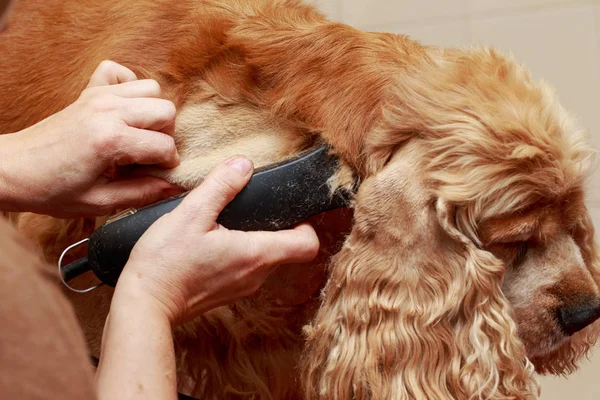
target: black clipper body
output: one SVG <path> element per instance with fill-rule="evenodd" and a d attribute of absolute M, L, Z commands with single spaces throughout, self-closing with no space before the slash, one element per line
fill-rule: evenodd
<path fill-rule="evenodd" d="M 230 202 L 219 216 L 217 222 L 229 229 L 247 231 L 272 231 L 289 228 L 312 216 L 331 210 L 348 206 L 352 195 L 349 191 L 339 190 L 332 194 L 330 180 L 339 170 L 338 160 L 330 155 L 326 145 L 307 151 L 292 159 L 256 171 L 245 188 Z M 67 281 L 91 269 L 104 284 L 115 286 L 122 270 L 126 264 L 134 246 L 147 229 L 158 219 L 176 208 L 188 193 L 184 193 L 180 195 L 137 210 L 129 210 L 110 220 L 95 231 L 89 239 L 88 248 L 88 256 L 61 268 L 61 276 Z"/>

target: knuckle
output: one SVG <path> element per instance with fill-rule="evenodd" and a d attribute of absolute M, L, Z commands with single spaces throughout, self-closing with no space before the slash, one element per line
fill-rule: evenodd
<path fill-rule="evenodd" d="M 155 80 L 151 79 L 148 79 L 145 84 L 147 87 L 146 89 L 149 95 L 154 96 L 159 96 L 161 92 L 161 87 L 159 83 Z"/>
<path fill-rule="evenodd" d="M 86 87 L 81 93 L 78 100 L 79 100 L 80 103 L 84 103 L 93 96 L 95 95 L 96 91 L 96 87 Z"/>
<path fill-rule="evenodd" d="M 175 139 L 169 135 L 160 133 L 162 134 L 159 135 L 152 139 L 156 140 L 157 144 L 160 148 L 161 151 L 170 152 L 176 151 L 176 146 Z"/>
<path fill-rule="evenodd" d="M 96 127 L 92 130 L 93 140 L 97 153 L 102 155 L 113 154 L 117 152 L 121 148 L 124 137 L 123 130 L 115 124 L 105 124 L 102 128 Z"/>
<path fill-rule="evenodd" d="M 163 135 L 167 138 L 164 139 L 165 143 L 163 149 L 160 151 L 165 155 L 162 157 L 170 161 L 176 158 L 178 153 L 177 147 L 174 139 L 167 135 Z"/>
<path fill-rule="evenodd" d="M 123 107 L 119 97 L 115 95 L 111 94 L 107 94 L 91 93 L 91 95 L 86 98 L 84 102 L 84 107 L 88 109 L 91 113 L 95 114 L 111 112 L 115 111 Z"/>
<path fill-rule="evenodd" d="M 96 70 L 96 71 L 100 73 L 107 74 L 113 72 L 117 67 L 117 63 L 111 60 L 106 59 L 102 61 L 101 61 L 98 66 Z"/>
<path fill-rule="evenodd" d="M 116 68 L 118 64 L 112 60 L 106 59 L 102 61 L 101 61 L 98 67 L 98 70 L 107 71 L 108 71 L 112 70 Z"/>
<path fill-rule="evenodd" d="M 237 192 L 237 190 L 234 184 L 228 180 L 228 177 L 220 176 L 214 176 L 213 175 L 212 180 L 220 192 Z"/>
<path fill-rule="evenodd" d="M 165 119 L 168 120 L 174 120 L 176 116 L 176 108 L 173 102 L 172 102 L 168 100 L 161 100 L 162 106 L 161 104 L 161 109 Z"/>
<path fill-rule="evenodd" d="M 97 86 L 91 86 L 85 88 L 81 93 L 79 97 L 79 101 L 85 107 L 89 107 L 96 99 L 102 96 L 101 87 Z"/>
<path fill-rule="evenodd" d="M 167 135 L 163 135 L 166 136 L 166 143 L 165 148 L 166 146 L 166 152 L 168 152 L 170 156 L 174 156 L 177 152 L 177 148 L 175 140 L 173 137 Z"/>
<path fill-rule="evenodd" d="M 114 76 L 117 74 L 119 66 L 116 62 L 109 60 L 104 60 L 99 63 L 94 73 L 94 76 L 99 77 L 109 77 Z"/>
<path fill-rule="evenodd" d="M 172 137 L 166 134 L 159 134 L 148 139 L 148 148 L 151 148 L 155 155 L 160 158 L 161 162 L 169 161 L 176 157 L 177 153 L 177 149 L 175 141 Z"/>

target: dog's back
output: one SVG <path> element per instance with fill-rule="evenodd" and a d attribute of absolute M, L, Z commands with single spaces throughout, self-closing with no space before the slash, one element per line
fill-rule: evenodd
<path fill-rule="evenodd" d="M 242 62 L 245 51 L 227 42 L 227 31 L 244 19 L 269 8 L 296 8 L 317 20 L 322 18 L 318 12 L 295 1 L 224 1 L 114 0 L 102 2 L 91 0 L 50 0 L 43 2 L 19 1 L 7 30 L 0 38 L 0 134 L 22 130 L 63 109 L 77 99 L 95 68 L 106 58 L 131 68 L 138 77 L 155 79 L 161 84 L 162 96 L 173 101 L 179 109 L 176 134 L 182 157 L 182 165 L 166 178 L 192 188 L 213 165 L 231 154 L 243 153 L 252 158 L 257 166 L 280 160 L 308 144 L 305 128 L 275 118 L 270 112 L 249 103 L 244 92 L 253 90 L 252 74 Z M 312 265 L 288 266 L 274 274 L 255 297 L 238 302 L 231 310 L 220 308 L 178 331 L 177 339 L 182 369 L 193 386 L 206 396 L 217 393 L 220 399 L 229 383 L 234 389 L 268 397 L 292 399 L 296 395 L 294 370 L 302 344 L 301 327 L 311 317 L 317 303 L 311 296 L 321 287 L 326 263 L 349 228 L 349 215 L 342 211 L 312 219 L 321 239 L 323 249 Z M 11 218 L 43 249 L 48 261 L 55 263 L 62 249 L 89 234 L 99 222 L 93 219 L 59 220 L 34 214 L 22 214 Z M 110 302 L 111 289 L 102 288 L 89 295 L 70 295 L 94 355 L 98 355 L 104 319 Z M 83 276 L 76 285 L 87 285 L 92 278 Z M 186 146 L 187 139 L 193 139 L 194 146 Z"/>
<path fill-rule="evenodd" d="M 206 134 L 204 145 L 194 147 L 196 153 L 182 155 L 185 176 L 195 180 L 228 153 L 245 152 L 259 164 L 266 164 L 294 152 L 304 143 L 296 128 L 283 126 L 240 101 L 239 90 L 249 83 L 240 81 L 240 74 L 227 70 L 228 61 L 240 55 L 225 43 L 226 30 L 237 20 L 276 3 L 271 1 L 196 1 L 114 0 L 110 1 L 78 0 L 49 0 L 44 2 L 22 1 L 18 3 L 8 29 L 0 38 L 0 134 L 19 131 L 61 110 L 77 99 L 92 73 L 101 61 L 109 59 L 131 68 L 139 78 L 152 78 L 158 80 L 163 90 L 163 96 L 173 101 L 180 109 L 187 104 L 202 105 L 179 113 L 178 123 L 197 135 Z M 198 382 L 207 395 L 236 381 L 236 389 L 292 399 L 294 361 L 300 348 L 299 329 L 308 314 L 302 315 L 304 306 L 292 306 L 294 318 L 286 308 L 272 309 L 271 301 L 258 297 L 237 304 L 235 313 L 224 309 L 214 311 L 196 323 L 180 329 L 178 336 L 179 347 L 194 374 L 208 376 L 204 383 Z M 93 220 L 58 221 L 47 217 L 27 214 L 19 217 L 19 226 L 44 249 L 48 261 L 54 262 L 61 248 L 88 234 L 95 224 Z M 103 322 L 110 300 L 110 290 L 102 289 L 96 293 L 72 298 L 94 353 L 98 352 Z M 286 274 L 293 297 L 305 297 L 306 287 L 299 286 Z M 314 292 L 322 280 L 322 268 L 311 271 Z M 264 377 L 269 375 L 282 377 L 269 382 Z M 235 135 L 235 140 L 222 140 L 228 134 Z M 235 315 L 248 316 L 243 322 Z M 325 262 L 324 252 L 317 261 Z M 227 147 L 238 140 L 240 145 Z"/>
<path fill-rule="evenodd" d="M 174 90 L 163 94 L 174 100 L 181 100 L 181 93 L 175 93 L 174 82 L 165 82 L 171 78 L 179 86 L 186 86 L 195 78 L 187 72 L 174 70 L 186 62 L 190 69 L 201 68 L 210 55 L 214 55 L 227 23 L 223 13 L 212 12 L 213 5 L 219 2 L 137 0 L 133 1 L 115 0 L 99 2 L 91 0 L 73 1 L 48 0 L 43 2 L 19 1 L 6 31 L 0 38 L 0 85 L 3 95 L 0 99 L 0 125 L 3 133 L 20 130 L 58 111 L 74 101 L 85 87 L 92 72 L 103 59 L 110 59 L 130 67 L 137 73 L 139 78 L 150 77 L 159 79 L 168 88 Z M 198 30 L 205 30 L 212 35 L 198 35 Z M 195 54 L 189 54 L 191 44 Z"/>

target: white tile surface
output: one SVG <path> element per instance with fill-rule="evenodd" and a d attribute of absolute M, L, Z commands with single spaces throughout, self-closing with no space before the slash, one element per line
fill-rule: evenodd
<path fill-rule="evenodd" d="M 596 119 L 599 103 L 591 104 L 591 100 L 600 100 L 600 69 L 598 51 L 598 41 L 595 36 L 595 16 L 593 7 L 561 9 L 549 12 L 543 12 L 507 17 L 476 19 L 470 21 L 470 32 L 473 43 L 495 46 L 511 52 L 532 71 L 534 77 L 546 79 L 556 88 L 565 106 L 576 111 L 584 118 Z"/>
<path fill-rule="evenodd" d="M 379 27 L 370 30 L 402 34 L 407 35 L 424 44 L 433 45 L 459 47 L 469 44 L 468 29 L 466 20 L 460 19 L 456 22 L 429 24 L 431 25 L 405 24 Z"/>
<path fill-rule="evenodd" d="M 576 116 L 583 126 L 589 131 L 592 143 L 600 149 L 600 60 L 598 40 L 595 34 L 595 6 L 584 6 L 582 7 L 570 7 L 506 17 L 476 19 L 470 20 L 470 34 L 474 43 L 492 45 L 511 51 L 517 59 L 528 67 L 535 78 L 543 78 L 555 87 L 563 105 Z M 591 200 L 600 201 L 600 173 L 595 174 L 592 184 Z"/>
<path fill-rule="evenodd" d="M 595 35 L 600 45 L 600 0 L 594 0 L 597 4 L 595 8 L 595 30 L 596 34 Z"/>
<path fill-rule="evenodd" d="M 318 9 L 327 15 L 330 19 L 335 21 L 339 20 L 338 5 L 339 5 L 338 1 L 334 0 L 310 0 L 306 2 L 317 5 Z"/>
<path fill-rule="evenodd" d="M 528 8 L 545 8 L 559 4 L 577 3 L 581 3 L 581 0 L 468 0 L 468 10 L 472 13 L 483 13 L 493 11 L 508 11 L 506 10 L 517 11 Z"/>
<path fill-rule="evenodd" d="M 366 0 L 362 1 L 356 0 L 340 0 L 342 5 L 342 12 L 341 17 L 343 22 L 357 27 L 376 26 L 412 21 L 451 17 L 462 15 L 466 12 L 466 0 Z"/>
<path fill-rule="evenodd" d="M 581 369 L 567 377 L 546 376 L 538 377 L 542 389 L 541 400 L 596 400 L 600 398 L 600 381 L 597 374 L 600 370 L 600 357 L 597 355 L 590 361 L 585 361 L 581 363 Z M 596 353 L 600 350 L 596 348 Z"/>

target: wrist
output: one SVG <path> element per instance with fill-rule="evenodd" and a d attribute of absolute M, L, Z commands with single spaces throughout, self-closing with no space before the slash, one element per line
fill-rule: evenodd
<path fill-rule="evenodd" d="M 0 211 L 19 212 L 24 211 L 22 208 L 22 189 L 15 177 L 20 175 L 18 171 L 19 167 L 16 166 L 15 155 L 18 154 L 17 145 L 17 141 L 15 141 L 16 132 L 9 134 L 4 134 L 0 135 Z"/>
<path fill-rule="evenodd" d="M 171 327 L 175 326 L 176 318 L 170 308 L 153 293 L 137 274 L 131 273 L 124 269 L 117 283 L 111 304 L 111 314 L 114 312 L 121 314 L 137 313 L 154 317 L 158 319 L 163 319 L 167 320 Z"/>
<path fill-rule="evenodd" d="M 161 398 L 175 398 L 176 388 L 176 366 L 171 324 L 163 310 L 145 292 L 138 290 L 135 286 L 124 281 L 125 285 L 117 285 L 103 334 L 100 362 L 96 375 L 97 391 L 98 399 L 126 398 L 130 399 Z"/>

